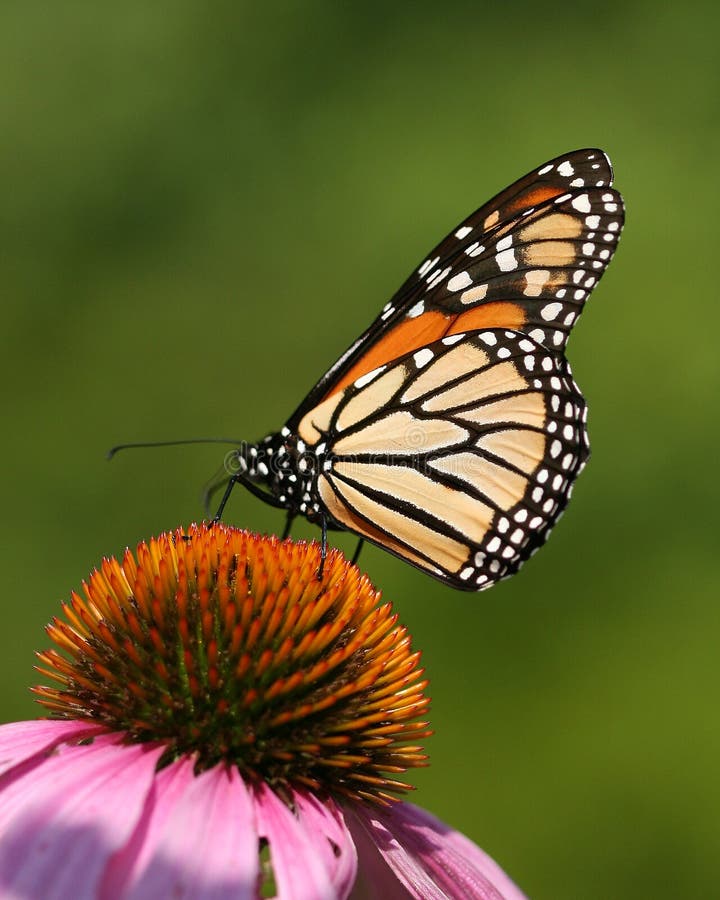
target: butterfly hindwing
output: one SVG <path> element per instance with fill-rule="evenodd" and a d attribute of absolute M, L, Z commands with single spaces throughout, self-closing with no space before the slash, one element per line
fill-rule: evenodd
<path fill-rule="evenodd" d="M 568 501 L 572 482 L 588 455 L 584 423 L 585 405 L 563 356 L 512 330 L 490 329 L 483 332 L 451 336 L 406 355 L 331 396 L 304 417 L 297 432 L 310 450 L 322 444 L 326 458 L 316 484 L 319 498 L 334 522 L 363 536 L 456 587 L 478 591 L 511 574 L 544 540 Z"/>

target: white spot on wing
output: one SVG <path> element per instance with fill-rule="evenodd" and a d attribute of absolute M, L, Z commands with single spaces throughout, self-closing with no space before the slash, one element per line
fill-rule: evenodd
<path fill-rule="evenodd" d="M 429 290 L 437 286 L 451 271 L 450 267 L 446 267 L 445 269 L 439 272 L 435 273 L 428 277 L 427 282 L 427 286 L 426 290 Z"/>
<path fill-rule="evenodd" d="M 582 194 L 572 199 L 571 206 L 579 212 L 584 213 L 589 213 L 591 209 L 591 205 L 587 194 Z"/>
<path fill-rule="evenodd" d="M 473 281 L 467 271 L 462 271 L 448 280 L 447 287 L 448 290 L 454 292 L 462 290 L 472 285 Z"/>
<path fill-rule="evenodd" d="M 436 265 L 439 260 L 439 257 L 435 257 L 437 258 L 427 260 L 422 264 L 418 270 L 418 274 L 422 277 L 428 272 Z"/>
<path fill-rule="evenodd" d="M 354 383 L 356 388 L 361 388 L 373 381 L 373 380 L 387 368 L 383 365 L 374 369 L 358 378 Z"/>
<path fill-rule="evenodd" d="M 465 238 L 472 231 L 472 227 L 468 226 L 464 226 L 460 228 L 455 232 L 455 237 L 461 240 Z"/>
<path fill-rule="evenodd" d="M 551 321 L 556 318 L 562 309 L 562 304 L 557 302 L 549 303 L 542 307 L 541 312 L 541 317 L 546 321 Z"/>
<path fill-rule="evenodd" d="M 497 253 L 495 258 L 498 268 L 503 272 L 511 271 L 517 268 L 518 264 L 517 260 L 512 249 L 508 249 L 498 253 Z"/>
<path fill-rule="evenodd" d="M 428 348 L 426 347 L 419 350 L 413 354 L 413 358 L 418 368 L 421 368 L 428 364 L 433 359 L 434 353 Z"/>

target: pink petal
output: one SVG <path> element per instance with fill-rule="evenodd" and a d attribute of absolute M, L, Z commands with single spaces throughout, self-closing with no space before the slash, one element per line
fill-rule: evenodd
<path fill-rule="evenodd" d="M 322 833 L 327 840 L 320 843 L 325 859 L 325 864 L 338 895 L 344 897 L 348 894 L 356 879 L 357 869 L 357 853 L 354 842 L 346 825 L 341 810 L 330 800 L 322 802 L 312 793 L 295 791 L 293 795 L 293 800 L 301 825 L 309 831 Z"/>
<path fill-rule="evenodd" d="M 252 900 L 258 896 L 259 864 L 259 840 L 251 797 L 236 768 L 219 765 L 197 776 L 193 772 L 194 760 L 187 758 L 176 761 L 158 773 L 143 819 L 130 842 L 113 858 L 103 881 L 101 896 L 107 900 L 155 900 L 160 897 L 187 898 L 195 900 Z"/>
<path fill-rule="evenodd" d="M 448 896 L 439 887 L 412 852 L 408 853 L 387 827 L 377 817 L 378 810 L 357 806 L 353 815 L 346 809 L 346 820 L 355 840 L 359 858 L 359 869 L 358 884 L 352 894 L 353 898 L 377 896 L 419 898 L 423 900 L 447 900 Z"/>
<path fill-rule="evenodd" d="M 461 900 L 524 900 L 524 895 L 497 864 L 476 845 L 426 812 L 408 803 L 399 803 L 382 810 L 359 806 L 354 808 L 356 827 L 348 816 L 348 825 L 357 840 L 357 826 L 361 827 L 374 842 L 381 855 L 411 896 L 424 900 L 447 900 L 452 897 Z M 360 867 L 365 867 L 365 859 L 361 854 Z"/>
<path fill-rule="evenodd" d="M 358 856 L 358 871 L 356 880 L 349 900 L 375 900 L 375 898 L 392 898 L 392 900 L 412 900 L 416 895 L 405 888 L 378 850 L 374 836 L 346 809 L 346 821 L 352 833 Z"/>
<path fill-rule="evenodd" d="M 431 828 L 444 831 L 445 840 L 455 853 L 466 860 L 478 871 L 491 881 L 495 889 L 504 900 L 527 900 L 524 894 L 497 863 L 477 845 L 460 832 L 453 830 L 425 811 L 411 804 L 405 804 L 410 814 L 418 820 Z"/>
<path fill-rule="evenodd" d="M 10 723 L 0 726 L 0 776 L 16 765 L 29 759 L 34 755 L 51 749 L 60 742 L 101 733 L 105 730 L 100 726 L 74 720 L 33 720 Z"/>
<path fill-rule="evenodd" d="M 45 900 L 89 900 L 96 897 L 99 881 L 109 857 L 126 842 L 139 818 L 155 775 L 155 766 L 163 748 L 120 744 L 118 735 L 102 735 L 89 745 L 59 745 L 53 754 L 44 758 L 42 763 L 18 776 L 11 772 L 0 780 L 0 897 L 41 897 Z"/>
<path fill-rule="evenodd" d="M 327 839 L 324 832 L 307 828 L 307 812 L 305 822 L 301 822 L 266 784 L 257 785 L 255 795 L 259 831 L 269 842 L 270 858 L 276 886 L 278 900 L 335 900 L 346 897 L 334 884 L 332 873 L 328 868 Z"/>

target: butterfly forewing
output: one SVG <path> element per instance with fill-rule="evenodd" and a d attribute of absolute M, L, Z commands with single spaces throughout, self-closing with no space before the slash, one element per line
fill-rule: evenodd
<path fill-rule="evenodd" d="M 300 423 L 299 434 L 309 447 L 323 442 L 331 450 L 317 483 L 319 497 L 333 520 L 459 588 L 478 591 L 511 574 L 545 538 L 567 502 L 573 478 L 588 455 L 584 424 L 585 405 L 562 355 L 546 349 L 520 332 L 491 328 L 483 332 L 451 336 L 410 353 L 330 397 L 318 410 L 310 411 Z"/>
<path fill-rule="evenodd" d="M 559 196 L 498 229 L 484 246 L 464 248 L 462 257 L 456 260 L 451 274 L 433 289 L 432 296 L 422 302 L 426 309 L 441 308 L 448 317 L 449 332 L 495 326 L 516 327 L 546 346 L 562 349 L 589 295 L 612 258 L 622 224 L 622 200 L 615 190 L 604 188 Z"/>
<path fill-rule="evenodd" d="M 565 154 L 532 171 L 470 215 L 431 252 L 384 308 L 373 324 L 320 380 L 287 424 L 293 428 L 308 409 L 333 392 L 342 389 L 376 367 L 452 334 L 499 327 L 522 331 L 547 347 L 563 349 L 569 332 L 612 257 L 623 223 L 622 197 L 611 188 L 612 170 L 607 156 L 599 149 L 584 149 Z"/>
<path fill-rule="evenodd" d="M 613 175 L 611 164 L 606 154 L 598 149 L 589 148 L 570 152 L 552 160 L 533 170 L 484 204 L 464 220 L 431 251 L 385 307 L 385 314 L 389 308 L 407 309 L 409 298 L 421 287 L 433 286 L 442 272 L 463 254 L 471 258 L 483 252 L 479 249 L 491 238 L 506 233 L 510 224 L 518 222 L 528 211 L 543 207 L 565 194 L 612 186 Z"/>

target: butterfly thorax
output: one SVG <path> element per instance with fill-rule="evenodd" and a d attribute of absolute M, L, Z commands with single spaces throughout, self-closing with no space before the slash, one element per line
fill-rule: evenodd
<path fill-rule="evenodd" d="M 302 514 L 311 521 L 318 520 L 321 512 L 317 494 L 317 476 L 327 461 L 323 443 L 310 448 L 296 435 L 292 434 L 286 427 L 279 432 L 270 434 L 256 444 L 243 443 L 236 453 L 235 460 L 240 475 L 252 482 L 265 488 L 290 512 Z"/>

